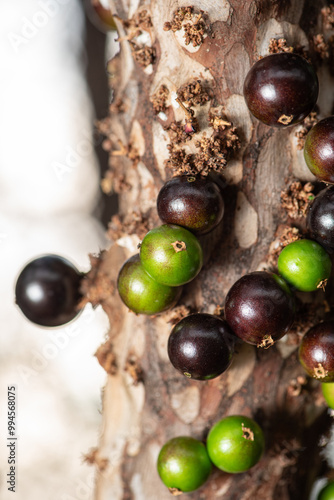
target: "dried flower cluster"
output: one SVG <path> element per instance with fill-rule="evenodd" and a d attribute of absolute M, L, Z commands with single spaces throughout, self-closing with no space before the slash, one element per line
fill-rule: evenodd
<path fill-rule="evenodd" d="M 156 114 L 160 113 L 161 112 L 165 112 L 167 108 L 167 100 L 169 95 L 169 91 L 167 87 L 165 85 L 161 85 L 156 92 L 156 93 L 151 96 L 150 100 L 153 106 L 153 108 Z"/>
<path fill-rule="evenodd" d="M 205 24 L 202 18 L 203 11 L 201 11 L 194 22 L 190 23 L 185 23 L 183 27 L 185 32 L 184 36 L 185 40 L 185 44 L 188 45 L 191 43 L 194 47 L 196 47 L 202 44 L 204 40 L 205 30 Z"/>
<path fill-rule="evenodd" d="M 142 30 L 148 30 L 153 27 L 152 23 L 151 18 L 147 10 L 143 9 L 144 10 L 137 11 L 133 16 L 131 19 L 123 21 L 123 25 L 126 29 L 135 30 L 139 28 Z"/>
<path fill-rule="evenodd" d="M 127 36 L 123 38 L 119 38 L 119 42 L 125 39 L 129 41 L 134 59 L 142 68 L 146 68 L 149 65 L 154 63 L 156 54 L 155 48 L 148 45 L 139 44 L 134 41 L 134 39 L 140 36 L 145 31 L 149 31 L 152 26 L 151 18 L 147 10 L 141 10 L 136 12 L 132 18 L 128 20 L 123 20 L 119 18 L 127 32 Z"/>
<path fill-rule="evenodd" d="M 185 125 L 182 122 L 178 121 L 173 121 L 170 125 L 164 128 L 168 133 L 170 140 L 171 143 L 178 144 L 184 143 L 191 140 L 192 139 L 192 135 L 188 133 L 185 129 Z"/>
<path fill-rule="evenodd" d="M 166 167 L 172 170 L 174 175 L 190 174 L 195 175 L 199 174 L 203 175 L 207 175 L 212 171 L 221 172 L 224 168 L 231 157 L 240 147 L 240 143 L 239 138 L 236 132 L 236 128 L 230 124 L 230 127 L 224 126 L 224 130 L 215 135 L 215 133 L 209 137 L 204 136 L 194 144 L 200 150 L 195 154 L 187 154 L 184 149 L 178 149 L 175 142 L 168 145 L 169 153 L 169 158 L 166 163 Z"/>
<path fill-rule="evenodd" d="M 308 182 L 303 185 L 300 181 L 295 181 L 285 190 L 281 194 L 281 203 L 282 207 L 286 210 L 289 217 L 293 219 L 305 216 L 308 208 L 311 202 L 315 198 L 313 193 L 314 187 L 312 183 Z"/>
<path fill-rule="evenodd" d="M 304 148 L 306 136 L 311 128 L 319 121 L 317 117 L 317 113 L 315 112 L 311 112 L 305 119 L 303 123 L 302 128 L 298 130 L 295 134 L 297 138 L 297 149 L 301 150 Z"/>
<path fill-rule="evenodd" d="M 102 142 L 102 146 L 105 151 L 109 152 L 110 156 L 110 168 L 112 165 L 112 170 L 110 169 L 106 172 L 105 177 L 102 179 L 101 184 L 102 191 L 106 194 L 110 194 L 112 192 L 120 193 L 126 191 L 132 187 L 126 182 L 125 177 L 122 173 L 122 165 L 119 161 L 119 158 L 124 157 L 128 158 L 132 162 L 132 166 L 136 167 L 140 158 L 137 149 L 131 142 L 127 145 L 124 145 L 120 140 L 116 140 L 112 132 L 110 132 L 110 120 L 108 119 L 97 122 L 97 128 L 98 132 L 108 137 Z"/>
<path fill-rule="evenodd" d="M 271 38 L 269 44 L 269 53 L 272 54 L 286 52 L 293 52 L 293 47 L 288 45 L 287 40 L 283 38 L 278 38 L 280 39 Z"/>
<path fill-rule="evenodd" d="M 91 303 L 93 307 L 103 303 L 105 300 L 106 302 L 115 289 L 115 283 L 110 278 L 106 272 L 101 272 L 100 265 L 102 261 L 101 256 L 103 252 L 98 256 L 89 255 L 91 266 L 91 270 L 86 275 L 84 281 L 82 279 L 81 290 L 83 297 L 77 307 L 82 308 L 88 303 Z"/>
<path fill-rule="evenodd" d="M 321 12 L 323 21 L 323 26 L 325 30 L 329 30 L 333 28 L 334 28 L 334 5 L 329 5 L 329 6 L 322 8 Z"/>
<path fill-rule="evenodd" d="M 184 34 L 185 44 L 189 45 L 191 42 L 194 47 L 201 45 L 203 42 L 206 31 L 205 23 L 203 19 L 204 11 L 201 11 L 196 15 L 192 6 L 182 7 L 178 9 L 174 13 L 173 18 L 171 22 L 166 22 L 164 25 L 164 31 L 171 31 L 175 32 L 184 29 Z"/>
<path fill-rule="evenodd" d="M 268 268 L 274 270 L 277 268 L 277 264 L 278 258 L 283 248 L 289 244 L 301 238 L 301 236 L 298 228 L 285 225 L 280 225 L 276 231 L 275 238 L 270 245 L 267 260 Z"/>
<path fill-rule="evenodd" d="M 270 39 L 268 48 L 269 54 L 286 53 L 294 53 L 299 55 L 303 57 L 307 60 L 310 61 L 309 51 L 305 50 L 304 46 L 298 45 L 293 46 L 289 45 L 285 38 L 274 38 Z"/>
<path fill-rule="evenodd" d="M 323 34 L 318 34 L 314 36 L 313 37 L 313 45 L 315 52 L 319 55 L 322 60 L 327 59 L 328 59 L 329 55 L 329 50 L 330 50 L 328 41 L 326 42 Z"/>
<path fill-rule="evenodd" d="M 205 103 L 209 101 L 210 97 L 209 95 L 202 85 L 201 80 L 194 80 L 182 86 L 178 89 L 177 94 L 179 99 L 188 106 L 204 105 Z"/>
<path fill-rule="evenodd" d="M 153 47 L 143 45 L 139 45 L 132 41 L 130 43 L 132 53 L 135 60 L 142 68 L 145 68 L 151 64 L 153 64 L 155 60 L 156 54 L 155 48 Z"/>
<path fill-rule="evenodd" d="M 129 235 L 136 235 L 139 237 L 140 241 L 150 229 L 153 225 L 150 214 L 144 214 L 138 211 L 131 211 L 125 215 L 121 215 L 117 214 L 113 216 L 109 224 L 108 229 L 108 236 L 111 241 L 115 241 L 124 236 Z"/>
<path fill-rule="evenodd" d="M 194 312 L 191 308 L 183 304 L 181 304 L 163 313 L 163 317 L 166 322 L 175 325 L 185 317 Z"/>
<path fill-rule="evenodd" d="M 191 21 L 193 17 L 193 9 L 192 5 L 187 7 L 182 7 L 175 11 L 173 15 L 173 18 L 171 22 L 166 22 L 164 25 L 164 30 L 167 31 L 171 30 L 174 32 L 180 30 L 184 21 Z"/>

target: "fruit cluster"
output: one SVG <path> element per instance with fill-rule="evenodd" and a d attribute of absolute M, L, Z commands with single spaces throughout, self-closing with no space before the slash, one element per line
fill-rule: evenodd
<path fill-rule="evenodd" d="M 191 314 L 177 323 L 172 330 L 168 342 L 168 355 L 173 366 L 185 376 L 197 380 L 209 380 L 222 374 L 231 364 L 237 339 L 262 348 L 269 347 L 286 334 L 294 321 L 295 305 L 292 289 L 304 292 L 311 292 L 324 287 L 331 274 L 331 254 L 334 249 L 334 185 L 324 190 L 315 198 L 307 216 L 308 231 L 312 239 L 302 239 L 289 244 L 281 252 L 278 261 L 278 274 L 263 271 L 247 273 L 230 288 L 225 301 L 225 318 L 203 313 Z M 203 252 L 198 237 L 206 234 L 216 228 L 223 218 L 224 203 L 219 186 L 209 177 L 183 175 L 166 182 L 159 193 L 157 201 L 158 214 L 163 223 L 146 234 L 140 245 L 140 252 L 127 260 L 119 271 L 117 285 L 120 297 L 126 306 L 137 314 L 154 315 L 174 306 L 180 297 L 182 286 L 195 278 L 203 266 Z M 210 475 L 212 463 L 222 470 L 231 473 L 243 472 L 257 463 L 263 453 L 264 441 L 262 430 L 251 418 L 234 415 L 217 422 L 208 435 L 207 446 L 191 437 L 177 437 L 167 442 L 161 450 L 158 460 L 158 470 L 162 480 L 171 490 L 188 492 L 200 487 Z M 318 79 L 312 67 L 304 58 L 290 52 L 264 57 L 252 67 L 245 80 L 244 93 L 248 107 L 255 117 L 270 126 L 286 127 L 300 122 L 309 114 L 316 102 L 318 94 Z M 29 320 L 44 326 L 59 326 L 73 319 L 79 311 L 81 275 L 68 261 L 52 255 L 35 259 L 24 268 L 16 282 L 16 302 Z M 334 321 L 326 321 L 314 326 L 304 335 L 299 348 L 299 360 L 308 374 L 322 382 L 324 395 L 329 406 L 334 407 Z M 304 153 L 307 165 L 319 180 L 334 184 L 334 116 L 322 120 L 310 130 L 306 138 Z M 298 98 L 301 93 L 304 97 L 302 105 Z"/>
<path fill-rule="evenodd" d="M 304 292 L 314 291 L 325 286 L 331 274 L 331 259 L 329 254 L 334 251 L 334 207 L 333 188 L 329 187 L 316 197 L 308 213 L 307 226 L 312 239 L 302 239 L 289 244 L 282 251 L 278 260 L 278 275 L 267 272 L 254 272 L 245 275 L 234 284 L 226 296 L 225 307 L 225 320 L 208 314 L 194 314 L 182 319 L 173 329 L 168 340 L 168 355 L 174 367 L 187 377 L 199 380 L 207 380 L 218 376 L 230 366 L 236 337 L 259 347 L 269 347 L 286 334 L 294 321 L 295 307 L 294 297 L 290 288 Z M 245 80 L 244 95 L 248 106 L 253 115 L 267 125 L 283 127 L 299 123 L 310 113 L 316 102 L 318 94 L 318 79 L 311 65 L 302 57 L 289 53 L 267 56 L 252 67 Z M 324 382 L 322 391 L 329 405 L 334 407 L 334 379 L 334 321 L 327 321 L 313 327 L 304 335 L 299 350 L 299 360 L 309 375 Z M 163 447 L 158 458 L 158 471 L 163 481 L 168 487 L 188 491 L 198 488 L 206 479 L 209 474 L 208 458 L 202 458 L 204 465 L 196 464 L 202 474 L 194 475 L 183 463 L 186 451 L 185 439 L 191 440 L 192 454 L 198 446 L 203 454 L 203 445 L 190 438 L 174 438 Z M 331 183 L 334 178 L 334 116 L 322 121 L 309 132 L 305 145 L 305 159 L 311 171 L 317 175 L 318 179 Z M 227 436 L 221 437 L 218 430 L 227 419 L 223 419 L 210 432 L 207 445 L 209 457 L 217 467 L 228 472 L 240 472 L 231 466 Z M 187 483 L 185 478 L 196 477 L 198 482 Z M 301 105 L 298 96 L 301 92 L 305 98 Z M 242 463 L 242 459 L 238 456 L 237 463 Z M 228 417 L 234 420 L 240 417 Z"/>
<path fill-rule="evenodd" d="M 200 271 L 203 263 L 203 251 L 197 236 L 205 234 L 214 229 L 222 219 L 224 210 L 224 203 L 219 187 L 208 178 L 191 176 L 178 176 L 165 183 L 158 196 L 157 203 L 158 214 L 164 224 L 148 232 L 143 239 L 140 245 L 140 253 L 126 261 L 119 272 L 117 285 L 120 297 L 127 307 L 136 313 L 151 315 L 159 313 L 175 305 L 180 295 L 180 287 L 195 278 Z"/>
<path fill-rule="evenodd" d="M 230 473 L 240 473 L 248 470 L 258 462 L 263 454 L 265 442 L 263 432 L 259 425 L 251 418 L 240 415 L 231 415 L 217 422 L 211 429 L 207 437 L 206 446 L 201 442 L 191 437 L 181 436 L 169 440 L 162 448 L 159 454 L 157 464 L 158 472 L 163 482 L 174 495 L 195 490 L 204 484 L 210 475 L 213 463 L 220 470 Z"/>
<path fill-rule="evenodd" d="M 265 57 L 257 62 L 248 73 L 244 85 L 244 93 L 247 104 L 253 115 L 267 125 L 286 126 L 298 123 L 309 114 L 316 102 L 318 94 L 318 79 L 311 65 L 301 57 L 291 53 L 285 53 Z M 278 272 L 291 286 L 300 291 L 313 291 L 320 287 L 324 289 L 331 272 L 332 265 L 330 255 L 334 249 L 334 187 L 328 187 L 315 198 L 307 214 L 307 228 L 312 239 L 302 239 L 289 244 L 281 252 L 278 259 Z M 324 382 L 334 382 L 334 321 L 326 321 L 311 328 L 302 339 L 299 349 L 299 359 L 306 372 L 312 377 Z M 320 121 L 310 129 L 306 137 L 304 151 L 305 160 L 308 167 L 318 180 L 334 184 L 334 115 Z M 229 319 L 231 326 L 239 325 L 239 317 Z M 303 96 L 302 102 L 297 96 L 298 92 Z M 228 320 L 229 311 L 227 307 L 226 315 Z"/>

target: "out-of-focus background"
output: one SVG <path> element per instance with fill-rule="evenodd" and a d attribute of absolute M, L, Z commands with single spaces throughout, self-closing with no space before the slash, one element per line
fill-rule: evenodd
<path fill-rule="evenodd" d="M 68 258 L 82 271 L 90 269 L 88 253 L 95 253 L 108 246 L 104 224 L 116 206 L 103 199 L 99 187 L 101 170 L 107 159 L 93 130 L 94 118 L 107 116 L 109 100 L 105 70 L 105 38 L 85 17 L 82 3 L 78 0 L 8 0 L 0 2 L 0 59 L 1 63 L 0 98 L 0 381 L 0 498 L 4 500 L 15 498 L 29 500 L 81 500 L 93 498 L 94 470 L 83 462 L 83 455 L 97 444 L 101 425 L 101 390 L 105 382 L 105 373 L 93 355 L 108 331 L 108 320 L 101 307 L 94 310 L 88 305 L 76 321 L 62 328 L 44 329 L 29 323 L 14 304 L 14 288 L 17 275 L 26 262 L 44 253 L 56 253 Z M 7 386 L 16 385 L 17 400 L 16 493 L 8 491 L 7 402 Z"/>

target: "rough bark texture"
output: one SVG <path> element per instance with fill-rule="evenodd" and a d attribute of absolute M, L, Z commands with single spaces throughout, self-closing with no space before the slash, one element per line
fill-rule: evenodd
<path fill-rule="evenodd" d="M 159 223 L 155 210 L 157 193 L 171 171 L 166 168 L 168 136 L 162 127 L 174 120 L 184 120 L 184 111 L 172 103 L 173 93 L 193 79 L 200 80 L 211 98 L 205 105 L 193 106 L 201 131 L 184 147 L 191 153 L 197 152 L 195 142 L 203 134 L 212 135 L 212 128 L 208 127 L 209 108 L 221 109 L 237 129 L 241 142 L 241 149 L 227 165 L 220 179 L 226 206 L 223 224 L 203 241 L 207 261 L 198 278 L 187 286 L 181 300 L 188 310 L 213 313 L 217 306 L 223 306 L 226 292 L 243 273 L 266 267 L 268 251 L 279 224 L 287 223 L 287 215 L 280 207 L 280 194 L 293 175 L 303 180 L 312 180 L 298 149 L 294 126 L 285 130 L 270 128 L 251 118 L 241 93 L 246 73 L 259 56 L 267 54 L 270 39 L 284 37 L 291 46 L 302 45 L 308 51 L 310 39 L 323 30 L 320 11 L 326 2 L 306 0 L 196 0 L 192 2 L 172 0 L 120 0 L 110 3 L 121 20 L 128 20 L 138 11 L 147 10 L 153 26 L 146 29 L 146 43 L 155 49 L 155 61 L 145 68 L 136 62 L 128 40 L 124 39 L 131 30 L 118 20 L 121 52 L 112 62 L 114 99 L 109 118 L 101 125 L 101 130 L 109 137 L 110 171 L 104 182 L 105 188 L 112 185 L 120 194 L 120 221 L 116 240 L 114 224 L 111 234 L 114 238 L 110 250 L 103 253 L 95 262 L 87 286 L 87 299 L 103 305 L 110 318 L 109 338 L 96 355 L 109 374 L 103 394 L 103 425 L 99 444 L 91 458 L 98 466 L 96 499 L 169 500 L 171 496 L 156 474 L 156 461 L 159 450 L 166 440 L 179 435 L 188 435 L 205 440 L 209 428 L 222 417 L 231 414 L 244 414 L 254 417 L 263 428 L 266 436 L 266 452 L 259 464 L 245 474 L 229 475 L 216 470 L 205 486 L 190 496 L 194 499 L 306 499 L 311 485 L 321 466 L 318 444 L 320 433 L 329 425 L 317 383 L 303 383 L 303 370 L 297 360 L 296 346 L 307 322 L 268 350 L 260 350 L 246 344 L 240 347 L 231 367 L 225 374 L 211 381 L 202 383 L 186 379 L 175 371 L 168 360 L 166 347 L 171 325 L 166 314 L 156 318 L 133 315 L 121 302 L 115 287 L 118 271 L 125 259 L 137 252 L 136 246 L 146 231 Z M 197 13 L 202 9 L 207 32 L 199 47 L 187 46 L 179 32 L 163 31 L 164 22 L 171 21 L 178 7 L 192 5 Z M 321 114 L 331 114 L 333 81 L 323 63 L 319 68 L 321 91 L 319 101 Z M 162 84 L 169 89 L 165 120 L 154 112 L 151 99 Z"/>

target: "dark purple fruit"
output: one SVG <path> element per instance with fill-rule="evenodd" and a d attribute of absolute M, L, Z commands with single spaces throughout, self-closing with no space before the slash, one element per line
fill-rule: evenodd
<path fill-rule="evenodd" d="M 166 183 L 159 192 L 157 200 L 157 210 L 160 218 L 164 223 L 182 226 L 198 234 L 203 234 L 208 232 L 215 228 L 222 219 L 224 211 L 224 202 L 219 188 L 216 183 L 206 177 L 185 175 L 175 177 Z"/>
<path fill-rule="evenodd" d="M 316 241 L 328 250 L 332 252 L 334 251 L 334 185 L 321 191 L 315 198 L 308 211 L 307 218 L 307 226 L 312 239 Z"/>
<path fill-rule="evenodd" d="M 317 379 L 322 382 L 334 382 L 334 321 L 325 321 L 327 322 L 320 323 L 311 328 L 303 337 L 299 349 L 299 360 L 306 372 L 312 377 Z"/>
<path fill-rule="evenodd" d="M 306 163 L 309 169 L 318 179 L 327 183 L 334 183 L 334 116 L 331 116 L 318 122 L 308 133 L 306 137 L 304 149 L 304 155 Z"/>
<path fill-rule="evenodd" d="M 274 274 L 260 271 L 250 273 L 242 277 L 232 286 L 227 295 L 225 305 L 225 314 L 226 320 L 235 334 L 245 342 L 256 345 L 259 347 L 269 347 L 276 341 L 286 334 L 293 323 L 295 307 L 294 306 L 294 299 L 288 286 L 283 279 Z"/>
<path fill-rule="evenodd" d="M 234 349 L 235 338 L 228 325 L 224 320 L 209 314 L 198 313 L 183 318 L 173 329 L 170 335 L 168 343 L 168 354 L 171 362 L 175 368 L 187 377 L 199 380 L 205 380 L 215 378 L 226 370 L 229 366 L 232 360 Z"/>
<path fill-rule="evenodd" d="M 15 290 L 16 302 L 26 317 L 31 321 L 39 325 L 47 327 L 53 327 L 63 325 L 73 319 L 78 313 L 78 303 L 81 298 L 80 287 L 82 276 L 70 262 L 56 255 L 45 255 L 34 260 L 27 264 L 21 272 L 17 280 Z"/>
<path fill-rule="evenodd" d="M 244 95 L 248 108 L 257 119 L 270 126 L 285 127 L 302 121 L 312 110 L 317 101 L 318 93 L 318 78 L 312 66 L 302 57 L 292 53 L 282 53 L 265 56 L 253 65 L 247 75 L 244 84 Z"/>

